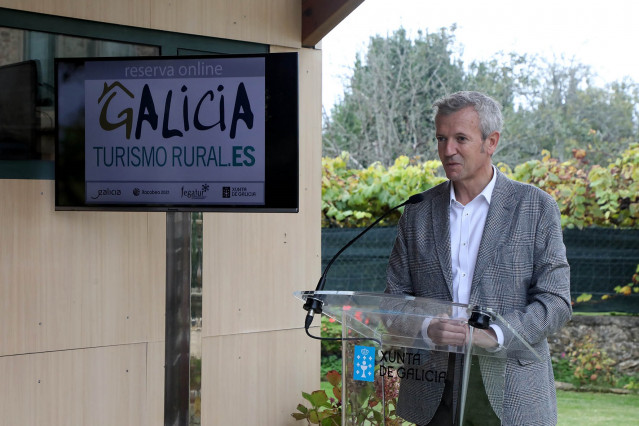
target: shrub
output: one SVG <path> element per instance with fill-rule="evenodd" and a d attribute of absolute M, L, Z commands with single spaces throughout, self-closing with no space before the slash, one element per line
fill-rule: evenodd
<path fill-rule="evenodd" d="M 291 416 L 298 420 L 306 420 L 308 424 L 321 424 L 322 426 L 341 425 L 341 375 L 335 371 L 331 371 L 326 374 L 326 379 L 333 387 L 334 398 L 329 398 L 324 390 L 315 391 L 310 394 L 302 392 L 302 396 L 311 404 L 310 408 L 302 404 L 298 404 L 297 408 L 298 412 L 292 413 Z"/>
<path fill-rule="evenodd" d="M 321 337 L 338 338 L 342 336 L 342 329 L 341 324 L 333 319 L 323 315 L 321 319 Z M 323 340 L 321 343 L 321 353 L 322 357 L 327 357 L 331 356 L 341 357 L 342 349 L 342 343 L 338 340 Z"/>
<path fill-rule="evenodd" d="M 592 336 L 587 336 L 584 341 L 577 342 L 574 349 L 571 353 L 570 363 L 574 370 L 574 377 L 579 385 L 595 385 L 609 387 L 616 385 L 615 372 L 613 368 L 614 361 L 606 355 L 605 351 L 601 350 L 593 341 Z"/>
<path fill-rule="evenodd" d="M 581 228 L 591 226 L 634 228 L 639 226 L 639 143 L 633 143 L 620 156 L 606 165 L 590 165 L 586 149 L 574 149 L 572 158 L 563 162 L 551 157 L 549 151 L 543 151 L 540 160 L 533 160 L 517 165 L 512 171 L 507 165 L 499 164 L 500 170 L 513 179 L 535 185 L 552 195 L 558 203 L 562 216 L 562 227 Z M 347 152 L 338 157 L 322 159 L 323 170 L 322 185 L 322 227 L 364 227 L 394 206 L 406 200 L 409 196 L 426 190 L 446 180 L 441 170 L 439 161 L 422 161 L 404 156 L 398 157 L 393 165 L 387 168 L 376 162 L 365 169 L 347 168 L 349 156 Z M 401 213 L 395 212 L 385 219 L 386 224 L 395 224 Z"/>

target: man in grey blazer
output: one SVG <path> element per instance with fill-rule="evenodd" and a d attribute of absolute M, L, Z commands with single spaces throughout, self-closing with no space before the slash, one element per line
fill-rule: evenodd
<path fill-rule="evenodd" d="M 547 337 L 565 324 L 571 315 L 569 267 L 566 258 L 558 207 L 553 198 L 538 188 L 510 180 L 492 165 L 492 156 L 498 145 L 503 120 L 499 104 L 491 98 L 478 92 L 459 92 L 440 99 L 434 105 L 438 150 L 448 181 L 425 192 L 423 201 L 406 207 L 398 225 L 398 233 L 387 270 L 387 293 L 413 295 L 493 308 L 544 358 L 542 362 L 509 357 L 501 370 L 482 365 L 481 376 L 486 387 L 493 381 L 502 382 L 503 394 L 496 399 L 489 391 L 491 415 L 502 425 L 555 425 L 557 420 L 556 397 Z M 429 388 L 426 383 L 402 381 L 397 414 L 422 426 L 445 424 L 441 419 L 441 411 L 455 412 L 442 386 Z M 468 336 L 467 323 L 450 319 L 423 323 L 420 337 L 439 345 L 462 345 Z M 480 345 L 499 351 L 499 344 L 507 346 L 513 338 L 512 332 L 495 327 L 488 330 Z M 476 419 L 474 424 L 489 424 Z"/>

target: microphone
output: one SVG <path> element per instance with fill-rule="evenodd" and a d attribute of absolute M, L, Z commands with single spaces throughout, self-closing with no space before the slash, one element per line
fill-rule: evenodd
<path fill-rule="evenodd" d="M 319 280 L 315 290 L 316 292 L 324 289 L 326 282 L 328 272 L 334 262 L 343 252 L 387 216 L 394 211 L 408 204 L 415 204 L 422 201 L 426 198 L 422 192 L 411 196 L 405 201 L 397 206 L 393 207 L 382 215 L 371 224 L 358 234 L 339 250 L 331 259 L 325 268 Z M 305 321 L 305 328 L 307 332 L 313 320 L 315 314 L 321 314 L 323 302 L 319 297 L 308 297 L 303 307 L 308 312 Z"/>

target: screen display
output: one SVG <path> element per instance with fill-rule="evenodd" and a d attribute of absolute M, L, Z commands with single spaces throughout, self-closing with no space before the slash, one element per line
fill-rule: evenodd
<path fill-rule="evenodd" d="M 106 58 L 56 59 L 56 209 L 97 210 L 297 211 L 299 182 L 298 58 L 296 53 L 192 57 Z"/>

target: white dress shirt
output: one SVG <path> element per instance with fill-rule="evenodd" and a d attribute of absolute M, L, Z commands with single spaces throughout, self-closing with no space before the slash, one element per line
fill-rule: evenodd
<path fill-rule="evenodd" d="M 493 169 L 493 176 L 491 180 L 481 193 L 465 206 L 458 202 L 456 198 L 453 185 L 450 185 L 450 229 L 453 290 L 453 301 L 457 303 L 468 304 L 470 297 L 470 290 L 481 240 L 496 179 L 496 173 Z"/>
<path fill-rule="evenodd" d="M 470 293 L 477 257 L 493 191 L 495 185 L 497 173 L 493 165 L 493 178 L 477 197 L 464 206 L 456 200 L 454 186 L 450 184 L 450 232 L 453 290 L 453 303 L 468 304 L 470 300 Z M 499 345 L 503 344 L 504 338 L 502 330 L 496 324 L 490 327 L 495 331 Z M 427 330 L 430 321 L 425 321 L 422 328 L 424 338 L 428 341 Z"/>

